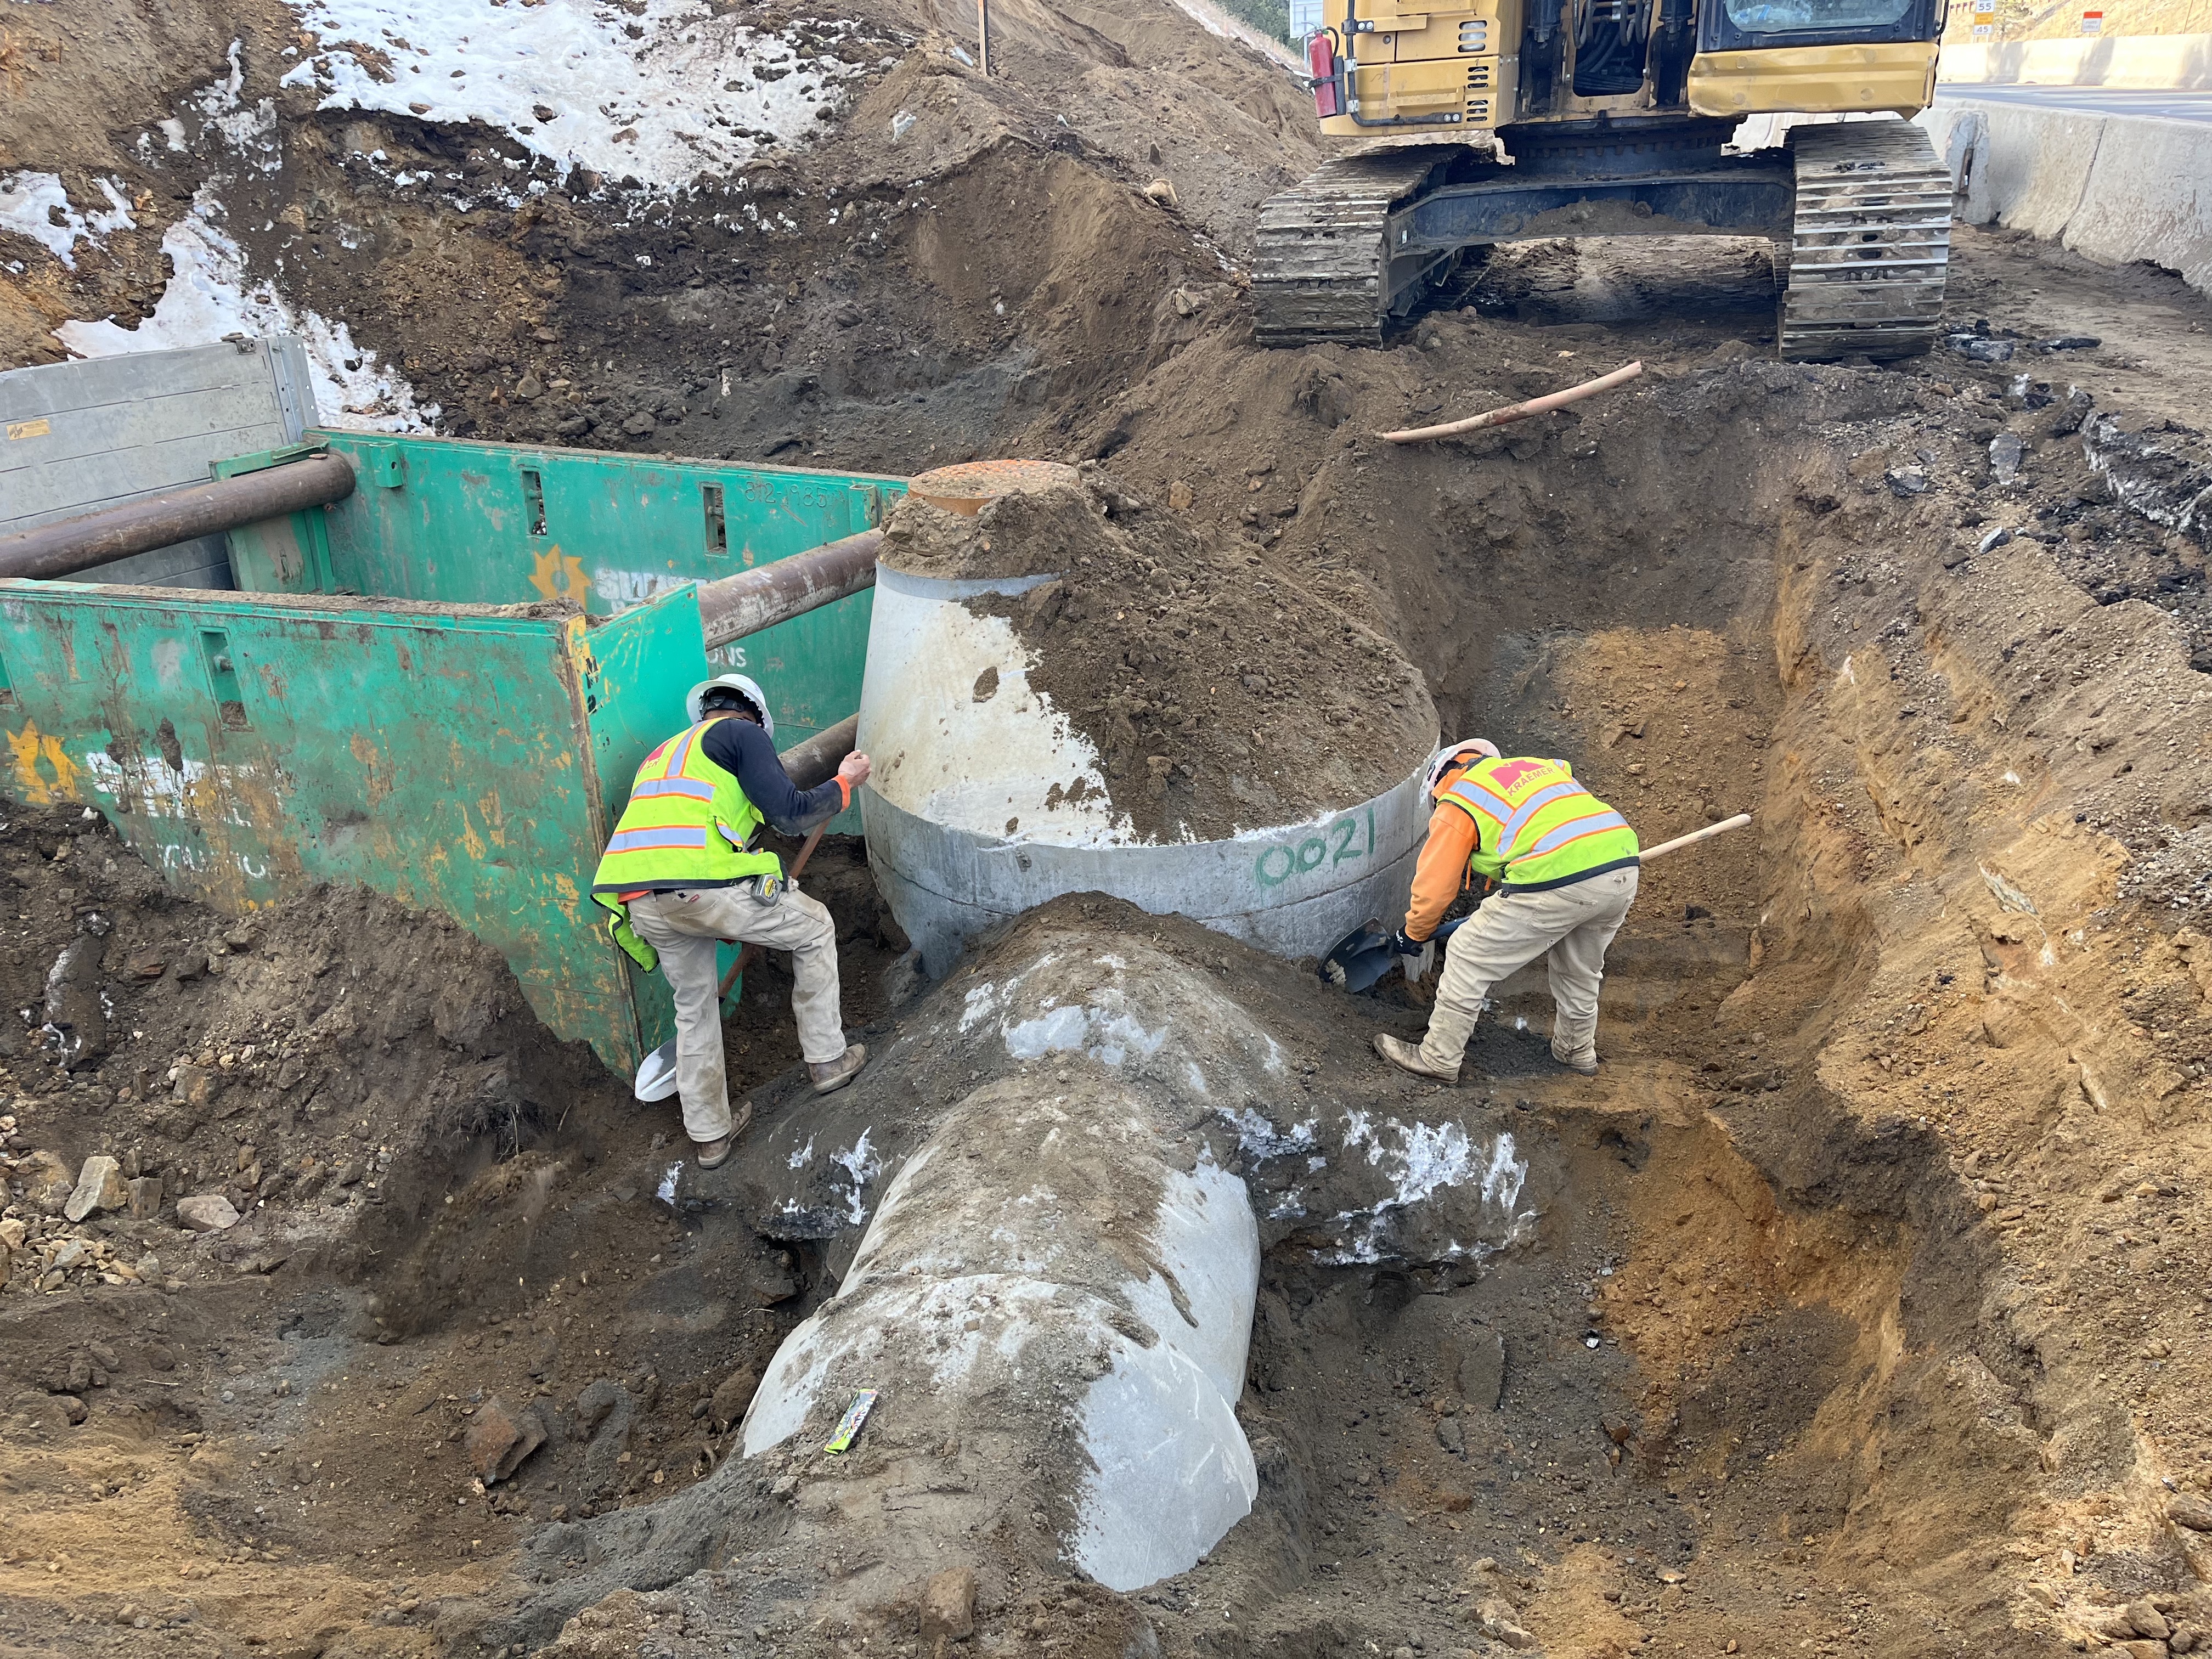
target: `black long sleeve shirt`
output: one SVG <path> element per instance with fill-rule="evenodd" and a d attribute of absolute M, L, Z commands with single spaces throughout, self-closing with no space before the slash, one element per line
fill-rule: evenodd
<path fill-rule="evenodd" d="M 732 716 L 713 720 L 701 740 L 706 757 L 735 775 L 746 796 L 780 833 L 798 835 L 849 805 L 849 793 L 836 776 L 812 790 L 801 792 L 792 782 L 767 732 L 747 719 Z"/>

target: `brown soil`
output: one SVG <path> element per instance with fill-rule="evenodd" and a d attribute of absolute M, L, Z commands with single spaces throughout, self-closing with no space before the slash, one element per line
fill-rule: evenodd
<path fill-rule="evenodd" d="M 981 595 L 967 602 L 973 611 L 1008 617 L 1035 662 L 1028 677 L 1097 750 L 1113 805 L 1149 841 L 1213 840 L 1340 810 L 1384 793 L 1419 766 L 1436 744 L 1436 714 L 1420 677 L 1391 643 L 1321 594 L 1266 567 L 1256 550 L 1212 529 L 1200 532 L 1094 470 L 1090 481 L 999 497 L 969 518 L 908 496 L 886 528 L 887 563 L 945 580 L 1056 576 L 1017 597 Z"/>
<path fill-rule="evenodd" d="M 1379 1073 L 1365 1040 L 1421 1024 L 1419 988 L 1362 1003 L 1172 921 L 1091 915 L 1179 955 L 1297 1042 L 1289 1071 L 1239 1105 L 1273 1126 L 1238 1148 L 1267 1252 L 1243 1414 L 1264 1475 L 1255 1513 L 1190 1574 L 1114 1598 L 1028 1550 L 983 1554 L 975 1653 L 1394 1654 L 2025 1656 L 2192 1652 L 2212 1620 L 2210 1109 L 2212 845 L 2200 419 L 2212 386 L 2206 302 L 2154 271 L 2106 272 L 2011 237 L 1961 232 L 1951 320 L 2017 338 L 2013 363 L 1788 368 L 1765 358 L 1771 289 L 1741 246 L 1505 249 L 1387 351 L 1255 352 L 1233 268 L 1253 204 L 1314 153 L 1294 95 L 1170 10 L 1010 7 L 1006 79 L 981 82 L 930 39 L 873 84 L 830 145 L 762 179 L 802 228 L 729 255 L 707 230 L 718 204 L 560 197 L 513 217 L 397 202 L 361 157 L 465 163 L 498 139 L 279 106 L 287 163 L 246 185 L 269 270 L 300 203 L 365 240 L 356 258 L 307 268 L 301 296 L 404 360 L 459 432 L 594 441 L 650 412 L 636 445 L 907 470 L 983 450 L 1104 460 L 1163 526 L 1414 663 L 1448 732 L 1561 755 L 1653 840 L 1746 807 L 1756 827 L 1654 868 L 1613 958 L 1596 1083 L 1549 1069 L 1540 975 L 1506 984 L 1457 1092 Z M 819 1103 L 800 1085 L 772 971 L 732 1048 L 757 1126 L 722 1178 L 656 1200 L 676 1131 L 527 1023 L 500 966 L 438 923 L 341 894 L 266 915 L 196 979 L 136 979 L 133 951 L 181 961 L 235 925 L 172 902 L 94 825 L 13 813 L 11 1006 L 42 1014 L 48 973 L 95 910 L 112 926 L 59 991 L 112 1004 L 107 1054 L 66 1075 L 28 1048 L 10 1057 L 9 1156 L 112 1152 L 255 1201 L 240 1230 L 194 1243 L 164 1218 L 57 1228 L 11 1191 L 27 1239 L 0 1304 L 7 1408 L 0 1640 L 28 1654 L 927 1654 L 911 1593 L 854 1606 L 857 1562 L 794 1544 L 796 1506 L 836 1492 L 818 1459 L 771 1474 L 722 1457 L 750 1376 L 852 1252 L 851 1188 L 790 1158 L 816 1132 L 896 1151 L 978 1079 L 933 1034 L 963 983 L 911 1002 L 858 858 L 830 864 L 854 1022 L 887 1054 L 849 1094 Z M 179 210 L 205 158 L 138 158 L 129 137 L 214 74 L 234 26 L 252 95 L 274 90 L 283 13 L 181 16 L 161 49 L 113 7 L 10 17 L 9 31 L 118 44 L 33 58 L 20 93 L 58 137 L 8 163 L 111 171 Z M 1339 1215 L 1383 1207 L 1352 1123 L 1382 1115 L 1522 1141 L 1541 1215 L 1532 1237 L 1477 1268 L 1410 1209 L 1349 1261 Z M 0 361 L 26 361 L 54 318 L 158 287 L 149 240 L 6 289 Z M 1542 422 L 1407 451 L 1372 432 L 1552 390 L 1633 356 L 1644 380 Z M 548 1444 L 481 1493 L 462 1447 L 494 1405 L 539 1413 Z M 523 372 L 569 368 L 583 400 L 553 410 L 510 395 Z M 95 1264 L 43 1294 L 45 1242 L 92 1244 Z M 873 18 L 880 32 L 963 27 L 951 12 Z M 305 1172 L 363 1164 L 337 1205 Z M 1332 683 L 1255 728 L 1311 723 Z M 1157 167 L 1177 185 L 1180 213 L 1139 193 Z M 902 106 L 921 149 L 878 142 Z"/>

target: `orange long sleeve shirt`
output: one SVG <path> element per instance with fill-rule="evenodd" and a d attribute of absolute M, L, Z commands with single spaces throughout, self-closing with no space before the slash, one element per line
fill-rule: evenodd
<path fill-rule="evenodd" d="M 1426 838 L 1418 861 L 1404 931 L 1415 942 L 1431 939 L 1447 910 L 1467 884 L 1469 860 L 1477 849 L 1478 830 L 1469 813 L 1439 803 L 1433 811 Z"/>

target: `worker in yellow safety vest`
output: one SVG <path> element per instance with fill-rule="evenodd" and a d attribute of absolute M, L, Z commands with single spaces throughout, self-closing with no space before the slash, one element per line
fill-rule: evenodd
<path fill-rule="evenodd" d="M 1526 963 L 1545 955 L 1555 1009 L 1551 1052 L 1557 1061 L 1586 1076 L 1597 1071 L 1595 1029 L 1605 951 L 1626 918 L 1638 886 L 1639 844 L 1626 819 L 1575 781 L 1565 760 L 1501 757 L 1494 744 L 1479 738 L 1445 747 L 1431 761 L 1425 787 L 1433 811 L 1397 950 L 1426 967 L 1440 920 L 1456 896 L 1480 875 L 1497 888 L 1449 938 L 1427 1031 L 1419 1046 L 1379 1033 L 1374 1044 L 1383 1059 L 1414 1075 L 1456 1082 L 1468 1042 L 1492 987 Z"/>
<path fill-rule="evenodd" d="M 692 724 L 652 750 L 635 775 L 629 799 L 594 875 L 592 896 L 611 913 L 610 931 L 620 946 L 648 971 L 659 966 L 673 992 L 677 1028 L 677 1077 L 684 1123 L 702 1169 L 720 1166 L 744 1124 L 732 1122 L 720 1024 L 717 942 L 744 942 L 792 951 L 793 1006 L 804 1057 L 817 1094 L 847 1085 L 866 1062 L 865 1047 L 844 1041 L 835 925 L 826 908 L 784 876 L 780 858 L 758 846 L 764 823 L 793 834 L 845 807 L 872 770 L 865 753 L 846 755 L 835 777 L 811 792 L 796 789 L 774 749 L 774 719 L 759 684 L 745 676 L 728 673 L 693 687 L 687 699 Z"/>

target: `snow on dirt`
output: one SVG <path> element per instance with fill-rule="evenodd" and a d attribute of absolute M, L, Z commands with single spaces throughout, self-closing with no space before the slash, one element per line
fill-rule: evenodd
<path fill-rule="evenodd" d="M 130 228 L 135 224 L 128 201 L 112 179 L 98 180 L 107 205 L 80 212 L 71 203 L 60 179 L 54 173 L 22 172 L 0 178 L 0 228 L 29 238 L 47 248 L 68 270 L 76 270 L 74 249 L 80 238 L 98 238 L 118 228 Z"/>
<path fill-rule="evenodd" d="M 325 44 L 283 77 L 284 87 L 320 89 L 322 107 L 368 109 L 453 124 L 484 121 L 556 163 L 667 189 L 738 166 L 763 146 L 798 141 L 836 110 L 837 86 L 865 68 L 820 52 L 817 44 L 715 15 L 692 0 L 653 0 L 635 9 L 575 0 L 487 5 L 455 0 L 305 0 L 295 9 Z M 810 34 L 851 33 L 852 22 L 824 20 L 806 24 Z"/>
<path fill-rule="evenodd" d="M 87 358 L 212 344 L 233 335 L 301 337 L 313 366 L 319 424 L 357 430 L 398 432 L 426 430 L 440 411 L 435 404 L 419 406 L 404 375 L 380 362 L 376 353 L 356 345 L 347 325 L 290 303 L 271 280 L 250 278 L 238 242 L 204 214 L 220 210 L 209 202 L 168 228 L 161 246 L 175 272 L 150 318 L 133 329 L 111 320 L 66 322 L 54 331 L 76 357 Z"/>

